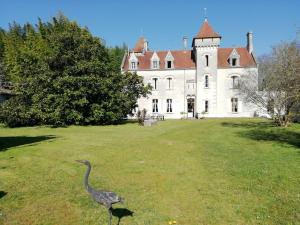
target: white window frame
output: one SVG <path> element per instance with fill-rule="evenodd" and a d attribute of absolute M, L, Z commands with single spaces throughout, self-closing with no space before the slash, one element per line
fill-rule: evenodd
<path fill-rule="evenodd" d="M 239 77 L 237 76 L 231 76 L 232 85 L 232 89 L 238 89 L 239 81 Z"/>
<path fill-rule="evenodd" d="M 166 78 L 167 82 L 167 88 L 166 86 L 167 90 L 169 90 L 173 89 L 173 78 L 172 77 L 168 77 Z"/>
<path fill-rule="evenodd" d="M 172 103 L 172 99 L 167 99 L 167 113 L 172 113 L 173 111 Z"/>
<path fill-rule="evenodd" d="M 158 69 L 159 68 L 158 65 L 158 61 L 157 60 L 153 60 L 152 63 L 152 68 L 154 69 Z"/>
<path fill-rule="evenodd" d="M 234 97 L 232 98 L 231 99 L 231 109 L 232 113 L 238 113 L 239 112 L 238 107 L 238 98 Z"/>
<path fill-rule="evenodd" d="M 158 78 L 157 77 L 153 77 L 152 80 L 152 82 L 153 86 L 152 84 L 153 90 L 158 90 Z"/>
<path fill-rule="evenodd" d="M 152 113 L 158 113 L 158 99 L 152 99 Z"/>
<path fill-rule="evenodd" d="M 131 68 L 132 70 L 136 70 L 137 68 L 137 62 L 135 61 L 131 61 Z"/>

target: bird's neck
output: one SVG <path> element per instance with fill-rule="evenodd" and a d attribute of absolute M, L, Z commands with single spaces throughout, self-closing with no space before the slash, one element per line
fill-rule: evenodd
<path fill-rule="evenodd" d="M 89 175 L 91 170 L 91 166 L 89 165 L 87 165 L 87 168 L 84 179 L 84 185 L 87 191 L 90 192 L 91 190 L 91 188 L 88 182 Z"/>

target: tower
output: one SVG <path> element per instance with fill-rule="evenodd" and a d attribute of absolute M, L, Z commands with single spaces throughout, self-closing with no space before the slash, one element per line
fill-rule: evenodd
<path fill-rule="evenodd" d="M 218 49 L 220 45 L 221 37 L 218 33 L 215 32 L 208 22 L 206 18 L 199 32 L 193 40 L 193 45 L 192 43 L 194 57 L 196 64 L 196 81 L 197 85 L 196 100 L 196 111 L 198 114 L 203 112 L 212 114 L 217 111 L 217 79 Z"/>

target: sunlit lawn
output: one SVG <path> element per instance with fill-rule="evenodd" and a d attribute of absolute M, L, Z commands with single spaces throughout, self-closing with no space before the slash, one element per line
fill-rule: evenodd
<path fill-rule="evenodd" d="M 204 120 L 172 120 L 161 122 L 153 127 L 142 127 L 132 123 L 115 126 L 90 126 L 86 127 L 74 126 L 66 128 L 35 127 L 29 128 L 0 128 L 0 224 L 13 224 L 17 225 L 28 224 L 82 225 L 107 224 L 107 212 L 89 197 L 83 186 L 84 165 L 73 162 L 77 159 L 88 159 L 93 166 L 90 178 L 91 186 L 100 189 L 113 190 L 125 198 L 125 204 L 113 206 L 120 209 L 114 212 L 113 225 L 117 224 L 120 216 L 119 225 L 163 225 L 174 219 L 178 225 L 258 224 L 272 224 L 277 225 L 300 224 L 300 125 L 294 125 L 286 129 L 275 127 L 267 120 L 249 119 L 206 119 Z M 134 216 L 128 216 L 125 209 L 132 211 Z"/>

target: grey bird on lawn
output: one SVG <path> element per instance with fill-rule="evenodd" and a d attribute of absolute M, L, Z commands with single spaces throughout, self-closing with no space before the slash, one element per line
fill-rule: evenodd
<path fill-rule="evenodd" d="M 78 162 L 86 165 L 87 166 L 87 170 L 84 177 L 84 185 L 87 191 L 97 203 L 99 203 L 105 207 L 108 211 L 109 217 L 109 225 L 111 225 L 112 213 L 112 204 L 119 203 L 123 203 L 123 201 L 124 199 L 113 192 L 100 190 L 96 190 L 91 187 L 88 182 L 89 175 L 91 170 L 91 165 L 89 161 L 85 160 L 75 160 Z"/>

